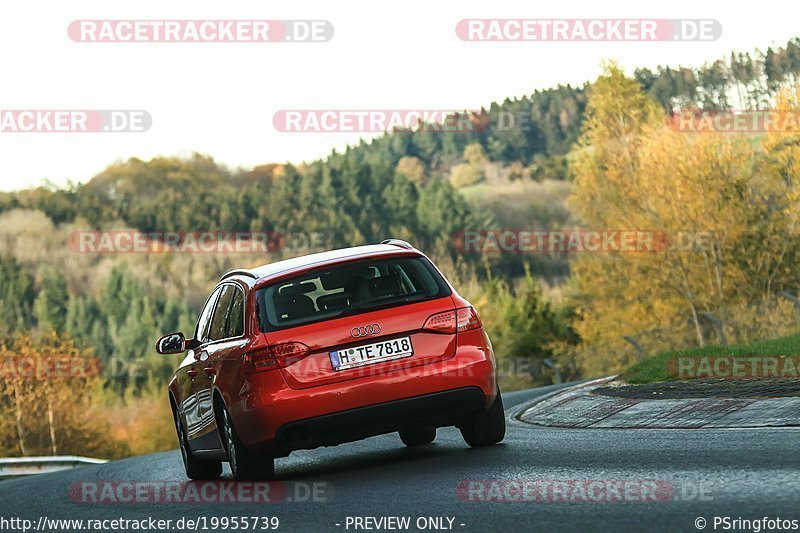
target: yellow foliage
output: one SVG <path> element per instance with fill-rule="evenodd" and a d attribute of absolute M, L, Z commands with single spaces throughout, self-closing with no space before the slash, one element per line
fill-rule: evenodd
<path fill-rule="evenodd" d="M 424 163 L 419 158 L 412 156 L 405 156 L 400 158 L 396 166 L 396 171 L 411 181 L 417 184 L 422 184 L 425 180 L 426 176 Z"/>
<path fill-rule="evenodd" d="M 484 180 L 484 172 L 483 167 L 477 165 L 464 163 L 452 167 L 450 177 L 449 177 L 451 184 L 455 187 L 464 187 L 476 184 Z"/>
<path fill-rule="evenodd" d="M 771 307 L 780 287 L 799 285 L 795 269 L 789 269 L 789 258 L 799 255 L 795 229 L 798 205 L 793 179 L 800 174 L 800 153 L 795 142 L 786 146 L 787 136 L 765 138 L 763 154 L 755 154 L 745 138 L 717 133 L 690 134 L 667 128 L 664 118 L 634 80 L 625 77 L 613 64 L 593 87 L 581 141 L 572 154 L 572 169 L 576 177 L 570 201 L 588 228 L 614 230 L 650 230 L 665 237 L 666 247 L 646 253 L 611 252 L 579 255 L 572 265 L 573 280 L 579 304 L 576 328 L 584 344 L 577 360 L 588 374 L 615 372 L 630 364 L 636 356 L 623 337 L 640 335 L 652 350 L 716 341 L 716 333 L 706 316 L 721 320 L 728 342 L 752 335 L 752 328 L 745 334 L 744 321 L 738 319 L 744 306 Z M 692 241 L 693 247 L 677 246 Z"/>
<path fill-rule="evenodd" d="M 100 379 L 97 365 L 91 355 L 80 350 L 70 341 L 53 334 L 42 338 L 20 337 L 10 346 L 0 346 L 0 368 L 3 374 L 0 383 L 0 456 L 63 455 L 86 455 L 104 458 L 115 458 L 130 454 L 126 443 L 108 439 L 109 425 L 91 414 L 92 401 L 100 389 Z"/>
<path fill-rule="evenodd" d="M 110 435 L 113 440 L 126 443 L 130 449 L 131 455 L 140 455 L 173 449 L 177 447 L 177 439 L 168 399 L 165 390 L 147 392 L 139 396 L 122 399 L 114 399 L 97 410 L 99 416 L 107 420 L 111 429 Z"/>

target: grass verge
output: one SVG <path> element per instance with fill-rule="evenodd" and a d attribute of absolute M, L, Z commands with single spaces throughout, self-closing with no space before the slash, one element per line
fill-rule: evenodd
<path fill-rule="evenodd" d="M 682 356 L 724 356 L 745 357 L 796 356 L 800 355 L 800 334 L 748 344 L 728 345 L 716 345 L 699 348 L 688 349 L 664 352 L 639 362 L 634 365 L 621 374 L 619 378 L 631 384 L 640 384 L 669 381 L 675 381 L 679 378 L 670 371 L 670 360 Z"/>

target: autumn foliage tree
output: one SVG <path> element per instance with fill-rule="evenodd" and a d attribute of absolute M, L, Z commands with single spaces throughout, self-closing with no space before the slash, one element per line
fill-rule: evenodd
<path fill-rule="evenodd" d="M 796 144 L 788 141 L 792 134 L 782 133 L 780 139 L 767 136 L 762 151 L 754 150 L 746 138 L 711 132 L 691 134 L 668 127 L 663 112 L 644 94 L 639 85 L 612 63 L 592 87 L 582 137 L 571 158 L 575 180 L 570 202 L 586 226 L 595 229 L 646 229 L 664 237 L 662 245 L 647 253 L 614 252 L 581 255 L 572 263 L 574 287 L 579 304 L 579 318 L 576 327 L 586 349 L 580 363 L 590 373 L 617 371 L 630 364 L 635 356 L 626 343 L 638 336 L 639 344 L 655 349 L 723 341 L 745 340 L 774 331 L 753 329 L 752 314 L 786 313 L 790 303 L 775 300 L 781 291 L 799 287 L 789 259 L 799 252 L 796 225 Z"/>
<path fill-rule="evenodd" d="M 0 346 L 0 436 L 0 456 L 79 455 L 114 458 L 128 454 L 125 444 L 108 438 L 109 428 L 102 418 L 96 416 L 90 401 L 92 394 L 100 385 L 100 366 L 91 355 L 80 350 L 70 341 L 51 333 L 38 339 L 27 336 L 18 337 L 13 343 Z"/>

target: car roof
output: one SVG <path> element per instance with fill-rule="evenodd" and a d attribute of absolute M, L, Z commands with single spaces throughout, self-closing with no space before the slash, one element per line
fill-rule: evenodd
<path fill-rule="evenodd" d="M 365 257 L 380 255 L 393 255 L 400 254 L 405 255 L 411 253 L 422 255 L 418 250 L 394 244 L 374 244 L 333 250 L 296 257 L 279 261 L 248 269 L 236 269 L 225 274 L 220 281 L 233 276 L 240 275 L 260 280 L 292 271 L 303 269 L 312 266 L 335 262 L 352 258 Z"/>

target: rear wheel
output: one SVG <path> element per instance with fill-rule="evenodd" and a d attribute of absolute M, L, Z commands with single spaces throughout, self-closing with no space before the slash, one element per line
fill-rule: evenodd
<path fill-rule="evenodd" d="M 495 400 L 488 410 L 484 410 L 473 416 L 460 427 L 461 434 L 467 444 L 471 447 L 478 447 L 496 444 L 503 440 L 505 433 L 505 417 L 502 399 L 499 390 Z"/>
<path fill-rule="evenodd" d="M 258 458 L 252 455 L 241 443 L 231 422 L 230 417 L 226 408 L 221 407 L 223 427 L 223 433 L 226 449 L 228 453 L 230 467 L 234 478 L 238 480 L 267 480 L 274 479 L 274 458 Z"/>
<path fill-rule="evenodd" d="M 399 431 L 400 438 L 405 445 L 410 447 L 428 444 L 432 443 L 435 439 L 436 435 L 436 428 L 432 426 L 422 426 L 418 427 L 404 429 Z"/>
<path fill-rule="evenodd" d="M 173 408 L 173 416 L 179 443 L 181 453 L 187 477 L 193 480 L 209 480 L 218 479 L 222 472 L 222 465 L 221 461 L 203 461 L 198 459 L 193 456 L 188 446 L 188 441 L 185 431 L 178 415 L 177 410 Z"/>

